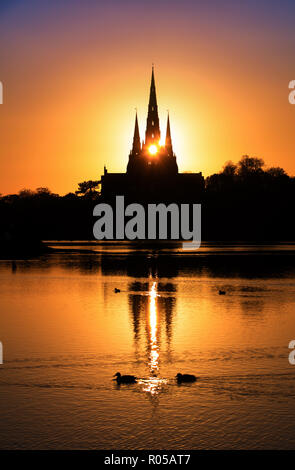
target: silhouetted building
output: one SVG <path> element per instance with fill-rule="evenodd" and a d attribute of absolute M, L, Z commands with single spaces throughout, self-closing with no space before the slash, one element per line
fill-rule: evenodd
<path fill-rule="evenodd" d="M 137 116 L 136 112 L 135 125 L 132 150 L 129 155 L 129 159 L 126 173 L 109 173 L 105 167 L 104 174 L 101 179 L 102 191 L 103 198 L 107 200 L 112 198 L 117 195 L 122 195 L 134 202 L 144 201 L 147 202 L 151 201 L 176 202 L 198 200 L 204 188 L 204 179 L 201 173 L 178 173 L 178 167 L 175 155 L 173 149 L 170 127 L 169 113 L 167 120 L 167 128 L 166 132 L 165 145 L 160 145 L 160 130 L 154 73 L 152 68 L 150 92 L 147 121 L 145 136 L 145 140 L 141 143 Z"/>

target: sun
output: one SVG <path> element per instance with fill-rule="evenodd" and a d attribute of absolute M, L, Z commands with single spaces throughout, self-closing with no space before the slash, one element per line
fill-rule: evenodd
<path fill-rule="evenodd" d="M 149 150 L 149 152 L 151 155 L 155 155 L 157 153 L 158 149 L 156 145 L 154 144 L 150 146 L 148 150 Z"/>

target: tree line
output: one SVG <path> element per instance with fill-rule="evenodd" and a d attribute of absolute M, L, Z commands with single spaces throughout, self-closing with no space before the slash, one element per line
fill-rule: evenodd
<path fill-rule="evenodd" d="M 295 178 L 288 175 L 283 168 L 277 167 L 267 168 L 261 158 L 252 157 L 245 155 L 236 163 L 228 161 L 219 173 L 208 176 L 205 180 L 204 190 L 200 200 L 187 202 L 202 203 L 202 240 L 295 240 L 295 226 L 292 215 L 292 208 L 295 201 Z M 43 240 L 70 240 L 93 239 L 92 229 L 93 225 L 93 208 L 95 204 L 102 200 L 100 189 L 100 180 L 90 180 L 79 183 L 76 191 L 61 196 L 52 192 L 47 188 L 40 187 L 33 191 L 29 189 L 24 189 L 15 194 L 0 196 L 0 215 L 1 219 L 0 240 L 4 240 L 8 238 L 30 237 L 34 236 Z"/>

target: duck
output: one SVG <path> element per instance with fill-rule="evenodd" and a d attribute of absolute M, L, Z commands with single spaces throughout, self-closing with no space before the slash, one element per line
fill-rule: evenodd
<path fill-rule="evenodd" d="M 189 374 L 184 374 L 178 373 L 176 376 L 177 382 L 180 383 L 185 383 L 194 382 L 198 379 L 197 378 L 195 375 Z"/>
<path fill-rule="evenodd" d="M 135 383 L 137 382 L 137 378 L 135 376 L 131 375 L 121 375 L 120 371 L 119 373 L 118 371 L 115 375 L 113 376 L 117 378 L 115 379 L 119 385 L 120 384 L 122 383 L 125 384 L 130 384 Z"/>
<path fill-rule="evenodd" d="M 121 292 L 121 290 L 117 288 L 116 289 L 115 287 L 114 292 L 117 293 Z"/>
<path fill-rule="evenodd" d="M 226 295 L 226 291 L 220 290 L 219 291 L 219 295 Z"/>

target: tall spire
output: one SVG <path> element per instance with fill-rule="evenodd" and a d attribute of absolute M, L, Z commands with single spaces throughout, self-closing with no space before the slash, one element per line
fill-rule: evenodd
<path fill-rule="evenodd" d="M 136 110 L 135 125 L 133 141 L 132 153 L 135 155 L 139 154 L 141 150 L 140 136 L 139 131 L 138 120 L 137 116 L 137 112 Z"/>
<path fill-rule="evenodd" d="M 159 142 L 160 138 L 160 132 L 158 112 L 156 93 L 154 74 L 154 67 L 153 65 L 152 70 L 150 93 L 148 111 L 146 131 L 145 138 L 145 144 L 148 145 L 152 143 Z"/>
<path fill-rule="evenodd" d="M 165 142 L 165 146 L 167 151 L 169 155 L 169 156 L 173 156 L 172 140 L 171 137 L 170 124 L 169 113 L 168 111 L 167 126 Z"/>

